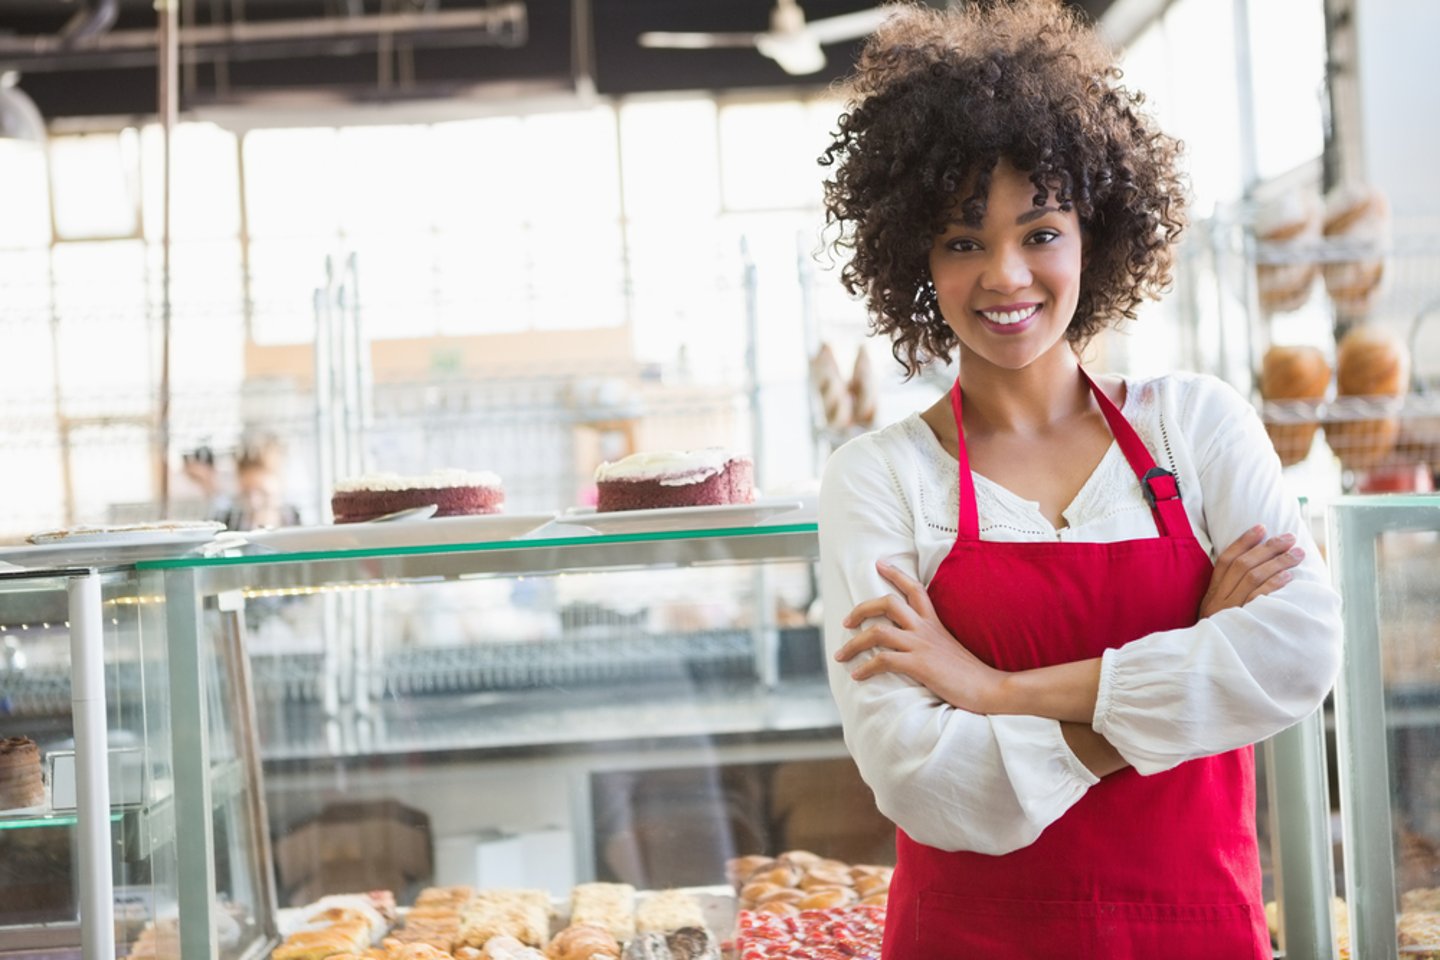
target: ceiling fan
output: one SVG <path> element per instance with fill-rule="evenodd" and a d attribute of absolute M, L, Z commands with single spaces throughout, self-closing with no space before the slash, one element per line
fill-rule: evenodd
<path fill-rule="evenodd" d="M 893 11 L 882 6 L 807 22 L 803 12 L 796 0 L 776 0 L 776 5 L 770 14 L 770 29 L 764 32 L 646 32 L 637 37 L 640 45 L 651 48 L 700 49 L 752 47 L 773 60 L 790 75 L 814 74 L 824 68 L 826 61 L 821 45 L 859 39 L 874 31 Z"/>

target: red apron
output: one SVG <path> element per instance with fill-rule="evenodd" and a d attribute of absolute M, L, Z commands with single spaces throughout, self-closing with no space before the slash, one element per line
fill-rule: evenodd
<path fill-rule="evenodd" d="M 940 851 L 897 833 L 898 862 L 890 891 L 883 960 L 1160 960 L 1269 960 L 1271 953 L 1262 904 L 1255 817 L 1253 750 L 1247 747 L 1143 778 L 1128 768 L 1104 778 L 1030 846 L 1002 856 Z M 1015 671 L 1092 658 L 1152 632 L 1194 625 L 1213 567 L 1192 532 L 1173 475 L 1157 469 L 1144 444 L 1113 403 L 1082 371 L 1120 447 L 1153 507 L 1159 537 L 1110 543 L 980 541 L 974 486 L 962 429 L 960 383 L 950 393 L 959 436 L 960 517 L 957 540 L 927 589 L 941 621 L 970 651 L 999 669 Z"/>

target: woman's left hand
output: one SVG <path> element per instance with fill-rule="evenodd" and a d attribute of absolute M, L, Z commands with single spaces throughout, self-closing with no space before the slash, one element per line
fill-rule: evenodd
<path fill-rule="evenodd" d="M 979 714 L 999 713 L 1001 688 L 1008 674 L 989 666 L 964 647 L 942 624 L 923 585 L 881 560 L 876 566 L 881 575 L 900 591 L 901 597 L 889 595 L 858 604 L 842 622 L 849 629 L 871 619 L 881 619 L 854 635 L 835 655 L 836 661 L 847 662 L 868 649 L 876 652 L 850 673 L 859 682 L 886 672 L 904 674 L 956 708 Z"/>

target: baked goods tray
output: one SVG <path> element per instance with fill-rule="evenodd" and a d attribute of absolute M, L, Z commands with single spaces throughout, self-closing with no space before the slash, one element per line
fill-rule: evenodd
<path fill-rule="evenodd" d="M 719 941 L 728 939 L 734 932 L 738 911 L 738 905 L 733 889 L 726 884 L 708 886 L 677 888 L 680 892 L 690 894 L 699 903 L 706 925 Z M 301 926 L 306 908 L 282 908 L 277 914 L 277 927 L 283 937 Z M 552 894 L 552 906 L 551 937 L 569 924 L 569 896 L 558 898 Z M 636 894 L 637 905 L 659 891 L 640 890 Z M 397 926 L 403 923 L 411 908 L 401 906 L 397 911 Z M 524 886 L 523 881 L 516 881 L 512 886 Z"/>

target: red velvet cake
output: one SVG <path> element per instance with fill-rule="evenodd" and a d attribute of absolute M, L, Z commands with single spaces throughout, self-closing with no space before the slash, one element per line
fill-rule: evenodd
<path fill-rule="evenodd" d="M 427 475 L 409 477 L 392 474 L 374 474 L 342 481 L 336 484 L 331 500 L 332 512 L 336 523 L 362 522 L 400 511 L 434 504 L 438 507 L 435 517 L 499 513 L 503 509 L 504 495 L 500 478 L 493 473 L 446 470 Z"/>
<path fill-rule="evenodd" d="M 602 463 L 595 475 L 598 491 L 597 512 L 736 504 L 750 503 L 753 499 L 753 460 L 718 448 L 697 451 L 636 454 L 613 463 Z"/>
<path fill-rule="evenodd" d="M 0 809 L 33 807 L 44 803 L 46 794 L 42 776 L 40 752 L 36 743 L 25 736 L 0 740 Z"/>

